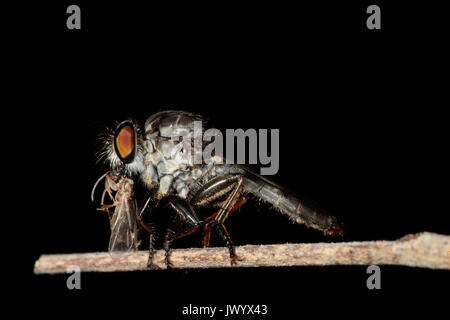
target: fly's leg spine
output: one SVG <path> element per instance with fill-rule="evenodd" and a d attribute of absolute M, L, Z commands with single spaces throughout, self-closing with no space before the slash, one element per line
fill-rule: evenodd
<path fill-rule="evenodd" d="M 154 245 L 155 239 L 154 232 L 155 234 L 153 227 L 149 225 L 142 220 L 138 221 L 142 227 L 149 233 L 149 255 L 147 263 L 147 267 L 150 269 L 159 269 L 158 265 L 153 264 L 153 259 L 155 251 Z"/>
<path fill-rule="evenodd" d="M 171 245 L 173 241 L 173 237 L 174 233 L 172 230 L 168 229 L 166 233 L 164 244 L 165 256 L 165 262 L 167 270 L 168 270 L 172 269 L 172 265 L 170 261 L 170 257 Z"/>
<path fill-rule="evenodd" d="M 159 267 L 157 265 L 153 264 L 153 259 L 155 251 L 154 246 L 154 241 L 155 241 L 153 233 L 151 233 L 149 239 L 149 255 L 147 263 L 147 267 L 150 269 L 159 269 Z"/>
<path fill-rule="evenodd" d="M 219 224 L 218 227 L 219 234 L 220 234 L 229 250 L 230 257 L 231 261 L 230 261 L 232 266 L 235 265 L 237 260 L 241 260 L 243 259 L 237 257 L 234 245 L 228 232 L 224 225 L 225 224 Z"/>

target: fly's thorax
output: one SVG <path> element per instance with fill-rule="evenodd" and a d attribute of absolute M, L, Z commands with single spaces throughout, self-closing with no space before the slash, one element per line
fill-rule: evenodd
<path fill-rule="evenodd" d="M 159 137 L 152 137 L 146 141 L 146 152 L 144 161 L 145 169 L 141 176 L 144 183 L 147 187 L 152 188 L 158 185 L 164 195 L 170 190 L 173 182 L 173 178 L 178 176 L 184 172 L 190 170 L 191 164 L 186 159 L 175 141 L 169 140 Z"/>
<path fill-rule="evenodd" d="M 209 179 L 217 175 L 226 174 L 233 170 L 229 165 L 220 165 L 225 162 L 222 158 L 214 157 L 207 163 L 203 162 L 197 163 L 197 159 L 202 159 L 203 153 L 203 146 L 201 142 L 196 141 L 195 128 L 195 121 L 201 120 L 199 117 L 186 112 L 170 111 L 166 111 L 157 114 L 149 118 L 145 125 L 145 137 L 144 135 L 145 157 L 144 161 L 145 169 L 141 176 L 144 183 L 149 189 L 158 187 L 158 196 L 163 197 L 168 194 L 175 194 L 185 199 L 191 191 L 191 188 L 195 188 L 197 184 L 202 184 Z M 196 145 L 202 148 L 195 148 Z"/>
<path fill-rule="evenodd" d="M 189 192 L 190 185 L 205 173 L 211 165 L 194 165 L 177 145 L 175 141 L 160 140 L 151 142 L 152 148 L 145 156 L 145 169 L 140 177 L 148 189 L 158 188 L 158 197 L 162 198 L 169 194 L 176 194 L 182 198 L 186 198 Z"/>
<path fill-rule="evenodd" d="M 169 193 L 176 194 L 184 198 L 188 192 L 188 181 L 194 179 L 196 175 L 202 174 L 195 170 L 193 154 L 188 151 L 193 151 L 185 145 L 191 142 L 187 139 L 177 139 L 177 137 L 186 137 L 193 134 L 195 118 L 192 118 L 189 113 L 169 112 L 163 112 L 149 118 L 145 125 L 145 140 L 144 145 L 146 150 L 144 161 L 145 168 L 141 176 L 142 181 L 149 189 L 158 187 L 158 193 L 159 197 L 163 197 Z"/>
<path fill-rule="evenodd" d="M 176 111 L 170 110 L 166 111 L 160 112 L 148 118 L 145 124 L 145 134 L 148 135 L 157 132 L 159 136 L 168 138 L 172 138 L 174 135 L 183 136 L 194 131 L 194 122 L 202 119 L 200 117 L 188 112 L 180 111 Z"/>

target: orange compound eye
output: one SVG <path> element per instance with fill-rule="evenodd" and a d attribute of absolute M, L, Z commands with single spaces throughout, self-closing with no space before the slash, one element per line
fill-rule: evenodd
<path fill-rule="evenodd" d="M 116 131 L 114 140 L 114 144 L 116 153 L 123 162 L 127 163 L 132 161 L 134 157 L 135 145 L 135 133 L 132 124 L 127 122 L 121 124 Z"/>

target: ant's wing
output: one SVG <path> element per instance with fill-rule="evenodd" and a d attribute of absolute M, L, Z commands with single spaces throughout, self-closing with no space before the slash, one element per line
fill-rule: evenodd
<path fill-rule="evenodd" d="M 111 234 L 109 244 L 109 252 L 126 252 L 131 251 L 137 248 L 137 220 L 136 203 L 134 197 L 121 197 L 115 208 L 114 213 L 110 221 L 111 229 Z"/>

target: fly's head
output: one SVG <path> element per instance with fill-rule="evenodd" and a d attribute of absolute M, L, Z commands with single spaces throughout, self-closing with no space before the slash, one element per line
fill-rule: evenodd
<path fill-rule="evenodd" d="M 110 131 L 101 137 L 102 148 L 99 154 L 99 158 L 104 158 L 105 160 L 110 166 L 113 172 L 131 176 L 132 175 L 140 175 L 144 170 L 144 156 L 143 139 L 138 124 L 133 120 L 125 120 L 117 125 L 115 129 Z"/>

